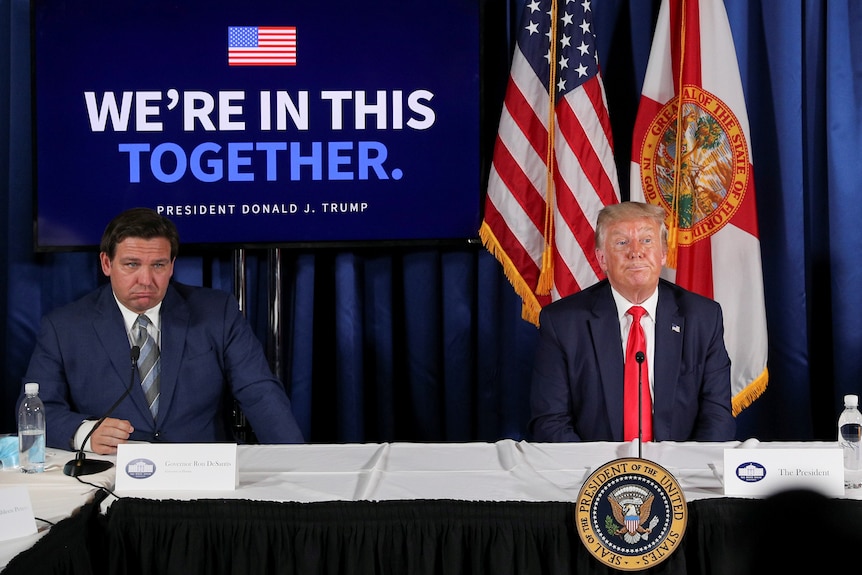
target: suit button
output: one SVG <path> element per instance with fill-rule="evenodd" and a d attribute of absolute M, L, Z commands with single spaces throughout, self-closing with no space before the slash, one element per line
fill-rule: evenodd
<path fill-rule="evenodd" d="M 159 441 L 160 439 L 160 432 L 157 431 L 154 435 L 153 438 L 155 441 Z"/>

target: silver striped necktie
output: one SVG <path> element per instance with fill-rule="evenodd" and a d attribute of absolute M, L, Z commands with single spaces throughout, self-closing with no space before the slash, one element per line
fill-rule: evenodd
<path fill-rule="evenodd" d="M 136 320 L 132 331 L 135 339 L 134 344 L 140 347 L 140 356 L 137 364 L 143 390 L 145 394 L 149 407 L 154 419 L 157 415 L 159 399 L 160 359 L 159 347 L 149 333 L 147 328 L 151 323 L 150 319 L 144 314 L 140 314 Z"/>

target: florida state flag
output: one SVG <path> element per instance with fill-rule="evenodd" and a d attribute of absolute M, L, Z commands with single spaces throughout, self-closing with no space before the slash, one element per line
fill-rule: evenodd
<path fill-rule="evenodd" d="M 733 40 L 723 0 L 662 0 L 635 127 L 632 153 L 631 200 L 643 200 L 665 207 L 669 232 L 668 263 L 663 275 L 679 285 L 720 302 L 724 311 L 725 341 L 732 364 L 731 380 L 734 415 L 740 412 L 764 392 L 768 379 L 767 362 L 768 344 L 749 126 Z"/>

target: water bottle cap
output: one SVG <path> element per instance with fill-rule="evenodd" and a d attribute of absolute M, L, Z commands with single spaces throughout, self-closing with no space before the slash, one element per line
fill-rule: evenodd
<path fill-rule="evenodd" d="M 25 384 L 25 395 L 34 395 L 38 394 L 39 388 L 39 384 L 34 382 Z"/>
<path fill-rule="evenodd" d="M 854 394 L 849 394 L 844 396 L 844 402 L 846 407 L 858 407 L 858 396 Z"/>

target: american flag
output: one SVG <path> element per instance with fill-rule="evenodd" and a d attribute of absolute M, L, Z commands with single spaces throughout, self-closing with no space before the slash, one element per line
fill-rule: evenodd
<path fill-rule="evenodd" d="M 228 30 L 228 60 L 229 66 L 295 66 L 297 61 L 297 46 L 296 27 L 256 26 L 230 26 Z"/>
<path fill-rule="evenodd" d="M 598 212 L 606 205 L 621 201 L 613 153 L 612 138 L 593 26 L 590 0 L 531 0 L 524 8 L 495 145 L 480 235 L 485 246 L 502 263 L 504 272 L 523 302 L 522 317 L 536 324 L 541 307 L 554 300 L 576 292 L 604 277 L 594 255 L 594 226 Z"/>

